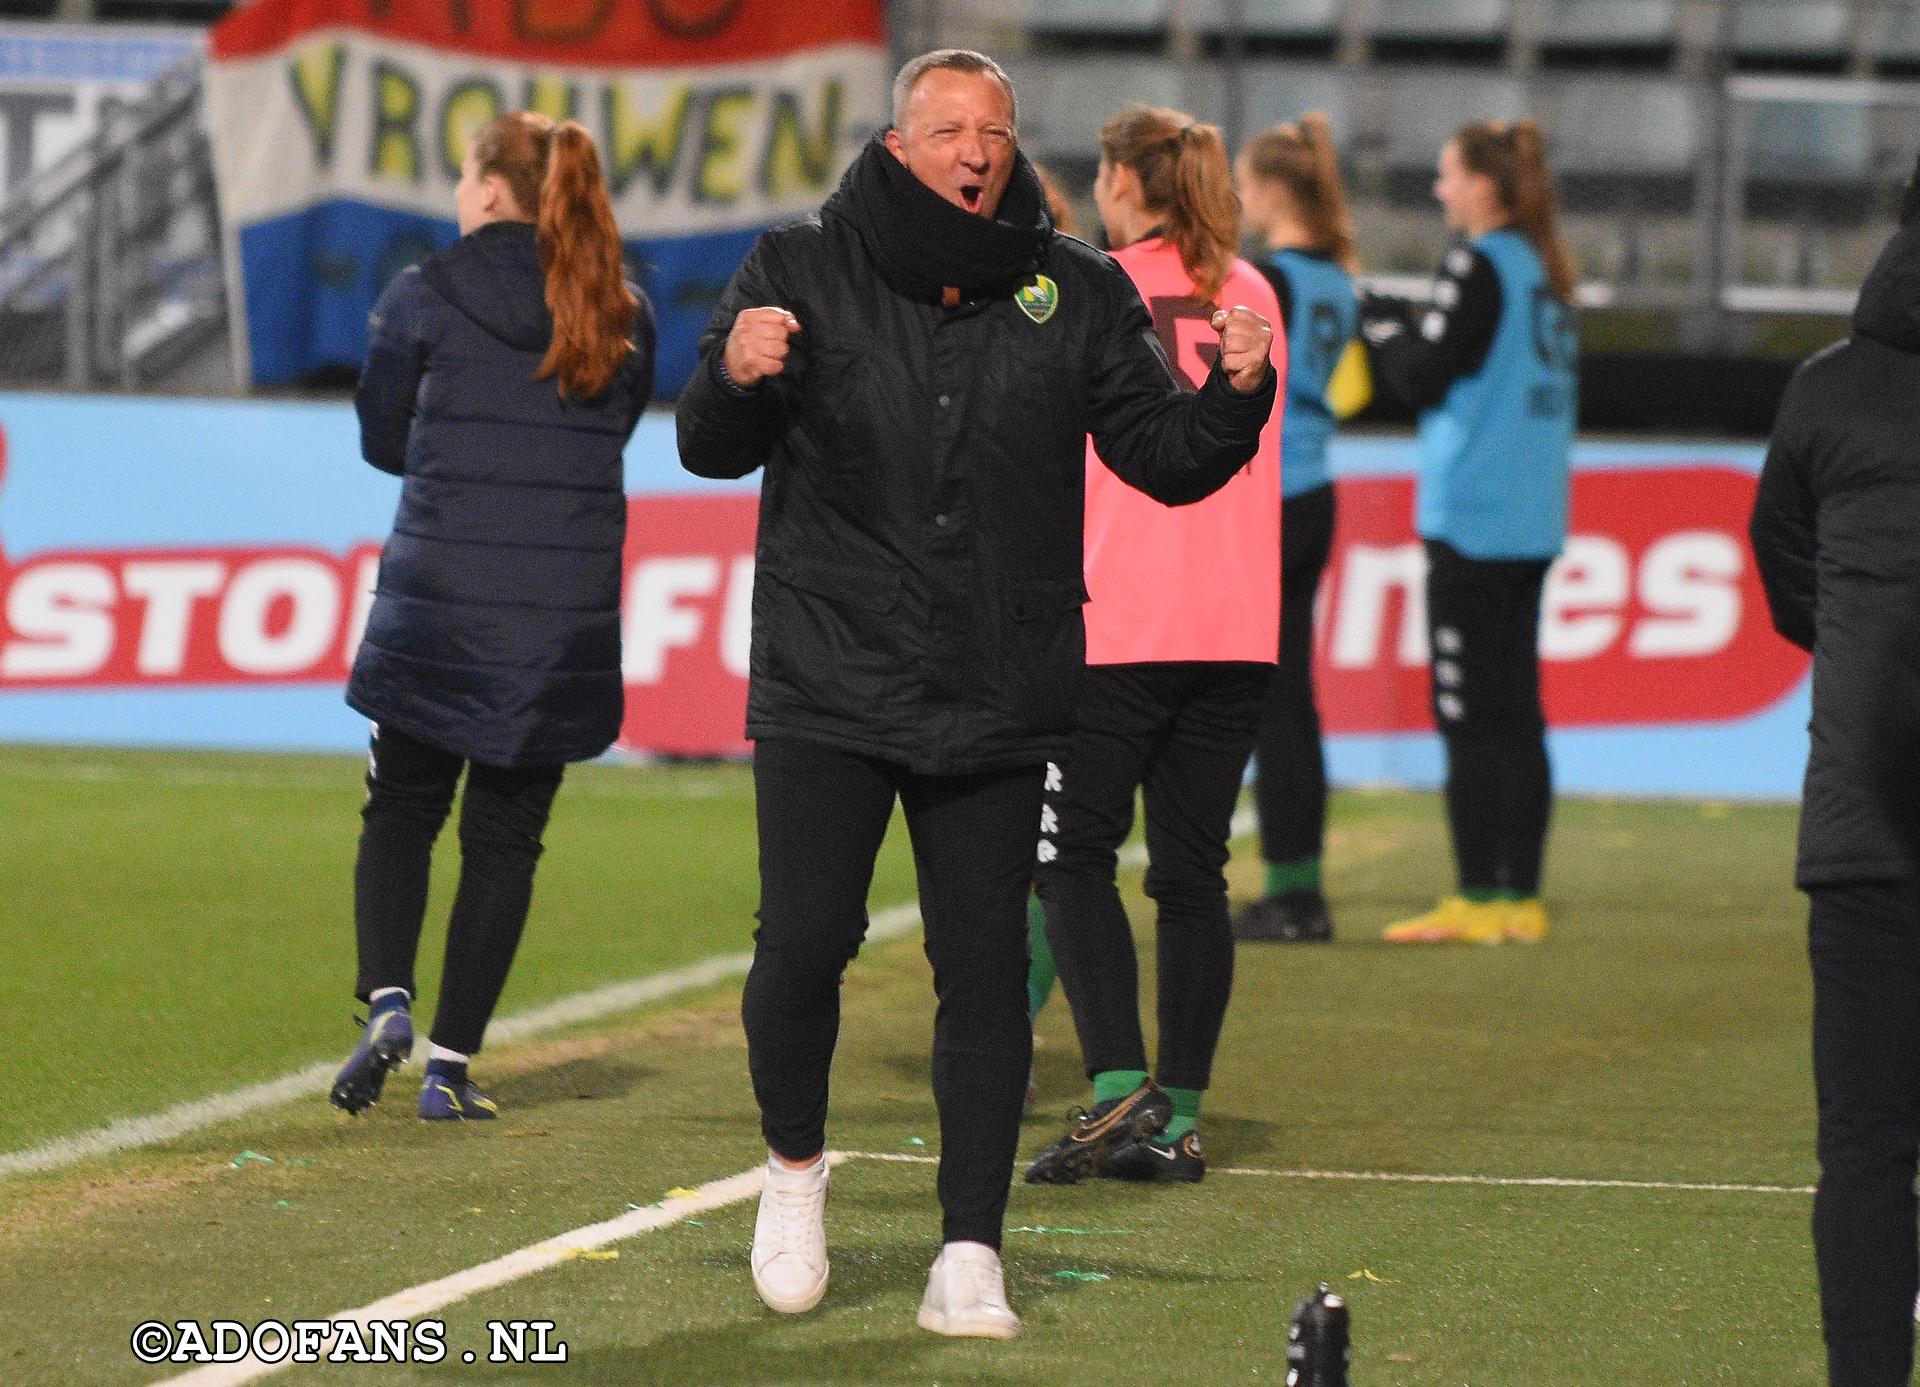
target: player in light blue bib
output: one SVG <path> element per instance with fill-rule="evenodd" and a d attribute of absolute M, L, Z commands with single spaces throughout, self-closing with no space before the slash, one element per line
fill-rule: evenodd
<path fill-rule="evenodd" d="M 1328 388 L 1358 326 L 1358 304 L 1352 277 L 1359 263 L 1329 122 L 1319 111 L 1253 136 L 1241 151 L 1235 172 L 1247 228 L 1269 253 L 1256 263 L 1274 287 L 1281 308 L 1289 361 L 1282 431 L 1282 597 L 1279 663 L 1268 694 L 1255 755 L 1255 791 L 1266 879 L 1264 896 L 1243 908 L 1233 920 L 1236 939 L 1321 943 L 1334 932 L 1320 881 L 1327 793 L 1320 720 L 1311 677 L 1316 592 L 1330 555 L 1335 521 L 1335 493 L 1328 452 L 1337 419 Z"/>
<path fill-rule="evenodd" d="M 1554 195 L 1538 126 L 1525 121 L 1469 123 L 1441 151 L 1435 194 L 1461 241 L 1446 253 L 1430 305 L 1416 312 L 1403 303 L 1371 299 L 1363 306 L 1364 330 L 1377 372 L 1420 413 L 1417 526 L 1429 558 L 1427 594 L 1434 718 L 1447 748 L 1447 810 L 1458 867 L 1458 890 L 1432 911 L 1388 928 L 1386 939 L 1398 943 L 1538 941 L 1549 927 L 1538 892 L 1552 796 L 1540 691 L 1537 634 L 1544 577 L 1566 537 L 1570 458 L 1577 408 L 1577 349 L 1572 320 L 1573 268 L 1557 229 Z"/>

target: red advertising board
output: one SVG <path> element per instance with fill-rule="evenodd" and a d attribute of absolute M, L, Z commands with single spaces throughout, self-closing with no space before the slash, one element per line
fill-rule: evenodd
<path fill-rule="evenodd" d="M 1731 723 L 1771 708 L 1804 680 L 1808 658 L 1773 634 L 1744 530 L 1756 483 L 1753 474 L 1724 464 L 1683 464 L 1578 470 L 1573 481 L 1571 540 L 1547 583 L 1540 634 L 1549 720 L 1561 728 Z M 343 684 L 364 624 L 378 565 L 378 541 L 372 535 L 334 551 L 308 544 L 61 547 L 10 559 L 0 545 L 0 695 L 38 690 L 216 688 Z M 632 495 L 622 633 L 628 698 L 622 743 L 632 749 L 691 755 L 742 753 L 757 495 L 746 493 Z M 1429 729 L 1421 545 L 1411 532 L 1413 480 L 1401 475 L 1342 480 L 1336 544 L 1320 597 L 1316 655 L 1323 718 L 1328 734 L 1392 734 Z"/>
<path fill-rule="evenodd" d="M 1757 479 L 1747 472 L 1720 465 L 1582 470 L 1572 478 L 1570 541 L 1549 576 L 1542 611 L 1543 691 L 1550 723 L 1562 727 L 1721 722 L 1750 716 L 1774 704 L 1805 677 L 1808 657 L 1774 634 L 1745 533 Z M 1423 591 L 1424 554 L 1411 529 L 1414 480 L 1381 476 L 1340 482 L 1338 533 L 1322 594 L 1316 634 L 1317 687 L 1329 734 L 1405 732 L 1431 729 Z"/>

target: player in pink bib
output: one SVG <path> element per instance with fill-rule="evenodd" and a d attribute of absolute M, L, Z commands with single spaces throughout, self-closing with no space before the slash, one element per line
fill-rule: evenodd
<path fill-rule="evenodd" d="M 1095 1102 L 1026 1172 L 1033 1183 L 1072 1183 L 1090 1175 L 1197 1182 L 1206 1173 L 1196 1121 L 1229 998 L 1234 954 L 1224 875 L 1231 819 L 1278 653 L 1280 586 L 1280 416 L 1267 423 L 1254 459 L 1220 491 L 1191 506 L 1165 507 L 1113 478 L 1089 442 L 1085 534 L 1087 665 L 1078 696 L 1078 727 L 1066 761 L 1049 769 L 1036 879 L 1053 956 L 1071 1006 Z M 1240 210 L 1221 133 L 1177 111 L 1133 107 L 1106 122 L 1095 198 L 1117 259 L 1140 291 L 1173 370 L 1186 389 L 1197 389 L 1218 349 L 1214 315 L 1239 305 L 1275 322 L 1280 308 L 1266 279 L 1236 255 Z M 1139 1013 L 1137 958 L 1116 883 L 1117 851 L 1131 830 L 1135 791 L 1143 791 L 1149 859 L 1145 888 L 1157 904 L 1159 1055 L 1150 1080 Z M 1285 342 L 1275 338 L 1272 365 L 1284 381 Z"/>

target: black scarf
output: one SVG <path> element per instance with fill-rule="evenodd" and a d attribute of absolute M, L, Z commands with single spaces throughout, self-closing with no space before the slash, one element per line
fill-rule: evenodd
<path fill-rule="evenodd" d="M 1026 156 L 1016 150 L 1013 174 L 994 218 L 981 216 L 949 202 L 923 183 L 886 148 L 883 133 L 874 137 L 851 166 L 824 210 L 841 215 L 854 225 L 881 274 L 896 291 L 912 299 L 939 303 L 946 288 L 956 287 L 963 302 L 1011 291 L 1036 270 L 1054 232 L 1038 178 Z"/>

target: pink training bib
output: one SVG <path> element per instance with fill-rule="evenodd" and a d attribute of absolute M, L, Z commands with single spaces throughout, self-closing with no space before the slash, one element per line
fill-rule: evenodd
<path fill-rule="evenodd" d="M 1092 665 L 1186 661 L 1278 662 L 1280 589 L 1280 452 L 1286 361 L 1279 307 L 1271 287 L 1255 269 L 1237 258 L 1214 304 L 1194 298 L 1194 286 L 1171 242 L 1154 236 L 1117 252 L 1115 258 L 1134 280 L 1183 387 L 1197 391 L 1218 355 L 1218 335 L 1209 324 L 1215 307 L 1246 306 L 1274 325 L 1272 364 L 1279 377 L 1276 403 L 1253 460 L 1219 491 L 1197 504 L 1169 508 L 1129 486 L 1100 462 L 1090 437 L 1087 446 L 1085 557 L 1087 662 Z"/>

